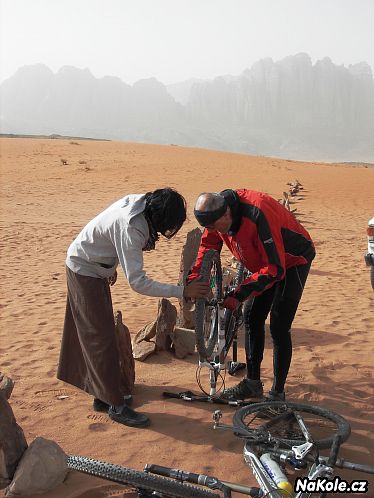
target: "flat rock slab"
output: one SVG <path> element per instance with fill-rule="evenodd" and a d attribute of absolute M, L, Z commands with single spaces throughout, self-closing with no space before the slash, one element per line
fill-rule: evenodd
<path fill-rule="evenodd" d="M 138 331 L 133 340 L 134 345 L 143 341 L 149 341 L 155 337 L 156 333 L 156 327 L 157 323 L 156 320 L 146 324 L 143 328 Z"/>
<path fill-rule="evenodd" d="M 173 332 L 171 333 L 171 337 L 176 358 L 182 359 L 189 355 L 193 354 L 195 351 L 195 330 L 179 327 L 175 327 Z"/>
<path fill-rule="evenodd" d="M 151 341 L 141 341 L 143 342 L 135 343 L 133 345 L 133 355 L 135 359 L 139 361 L 143 361 L 149 356 L 156 351 L 156 346 L 155 342 Z"/>
<path fill-rule="evenodd" d="M 25 452 L 17 468 L 12 481 L 5 492 L 5 498 L 13 498 L 35 494 L 44 493 L 53 489 L 64 481 L 67 473 L 67 456 L 57 443 L 38 436 Z"/>
<path fill-rule="evenodd" d="M 177 315 L 177 311 L 175 306 L 166 298 L 159 299 L 158 310 L 158 314 L 156 322 L 156 344 L 157 350 L 161 351 L 166 350 L 170 350 L 171 346 L 171 340 L 170 336 L 174 329 L 176 323 Z"/>

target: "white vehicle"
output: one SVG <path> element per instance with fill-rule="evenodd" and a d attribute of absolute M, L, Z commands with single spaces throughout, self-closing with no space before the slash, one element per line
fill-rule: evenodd
<path fill-rule="evenodd" d="M 368 251 L 366 255 L 365 253 L 365 259 L 366 265 L 371 267 L 371 284 L 374 291 L 374 216 L 373 218 L 369 220 L 367 229 L 368 243 Z"/>

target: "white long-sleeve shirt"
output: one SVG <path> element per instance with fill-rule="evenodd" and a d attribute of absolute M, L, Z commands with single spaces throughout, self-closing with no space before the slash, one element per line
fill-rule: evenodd
<path fill-rule="evenodd" d="M 120 264 L 131 288 L 141 294 L 157 297 L 172 297 L 181 298 L 183 294 L 183 287 L 159 282 L 148 278 L 143 268 L 143 249 L 149 237 L 149 230 L 147 222 L 143 214 L 145 207 L 145 195 L 139 195 L 131 194 L 114 203 L 98 215 L 87 224 L 71 244 L 67 253 L 66 264 L 72 271 L 81 275 L 97 278 L 106 278 L 114 274 L 118 264 Z"/>

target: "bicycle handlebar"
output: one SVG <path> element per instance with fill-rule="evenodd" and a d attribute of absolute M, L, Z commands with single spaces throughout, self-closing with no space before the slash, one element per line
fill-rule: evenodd
<path fill-rule="evenodd" d="M 216 478 L 211 477 L 204 475 L 167 467 L 162 466 L 154 464 L 147 464 L 144 468 L 144 472 L 149 472 L 166 477 L 169 477 L 177 480 L 183 482 L 185 481 L 194 483 L 209 487 L 215 486 L 218 481 Z"/>
<path fill-rule="evenodd" d="M 352 462 L 347 461 L 343 458 L 336 458 L 335 463 L 331 466 L 343 469 L 352 470 L 365 473 L 374 474 L 374 467 L 367 465 L 363 464 L 359 464 Z M 273 448 L 269 449 L 269 446 L 264 443 L 256 443 L 255 446 L 262 451 L 269 452 L 277 457 L 292 458 L 293 454 L 292 450 L 286 451 L 279 449 Z M 328 461 L 330 457 L 324 456 L 319 456 L 320 461 L 325 464 L 330 466 Z M 308 455 L 302 460 L 312 463 L 315 461 L 315 457 L 311 455 Z"/>
<path fill-rule="evenodd" d="M 351 462 L 346 461 L 342 458 L 340 458 L 335 465 L 335 466 L 339 468 L 343 468 L 356 471 L 372 474 L 374 474 L 374 467 L 372 467 L 368 465 L 362 464 L 358 464 Z"/>
<path fill-rule="evenodd" d="M 256 487 L 250 487 L 226 481 L 221 481 L 215 477 L 202 474 L 198 474 L 182 470 L 170 468 L 153 464 L 148 464 L 144 467 L 144 471 L 170 478 L 183 482 L 188 482 L 207 487 L 211 489 L 223 491 L 225 497 L 231 496 L 230 491 L 231 490 L 248 495 L 255 498 L 259 496 L 260 489 Z"/>

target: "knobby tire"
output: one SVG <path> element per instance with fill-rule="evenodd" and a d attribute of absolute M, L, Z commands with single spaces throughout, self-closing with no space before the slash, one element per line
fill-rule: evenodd
<path fill-rule="evenodd" d="M 234 311 L 234 312 L 228 309 L 225 310 L 225 318 L 224 316 L 225 324 L 225 342 L 224 351 L 226 357 L 231 347 L 234 338 L 237 333 L 238 326 L 237 325 L 238 319 L 242 317 L 243 310 L 241 305 L 241 309 Z M 245 269 L 243 263 L 239 262 L 236 275 L 234 279 L 235 287 L 240 285 L 244 279 L 244 275 Z"/>
<path fill-rule="evenodd" d="M 196 347 L 200 357 L 205 359 L 211 357 L 218 338 L 218 322 L 217 322 L 213 332 L 209 338 L 206 337 L 205 330 L 206 311 L 207 301 L 205 298 L 200 298 L 196 300 L 195 314 L 195 333 Z M 200 270 L 200 277 L 203 282 L 209 282 L 212 267 L 215 266 L 216 273 L 215 275 L 216 279 L 217 297 L 219 301 L 222 297 L 222 271 L 219 253 L 215 250 L 211 249 L 205 253 Z M 218 319 L 218 312 L 217 314 L 217 321 Z"/>
<path fill-rule="evenodd" d="M 137 489 L 161 493 L 163 497 L 178 498 L 219 498 L 219 495 L 210 491 L 199 488 L 195 486 L 178 482 L 171 479 L 156 476 L 143 472 L 113 464 L 85 457 L 77 456 L 68 456 L 67 465 L 69 469 L 74 470 L 88 474 L 119 483 L 130 485 Z"/>

